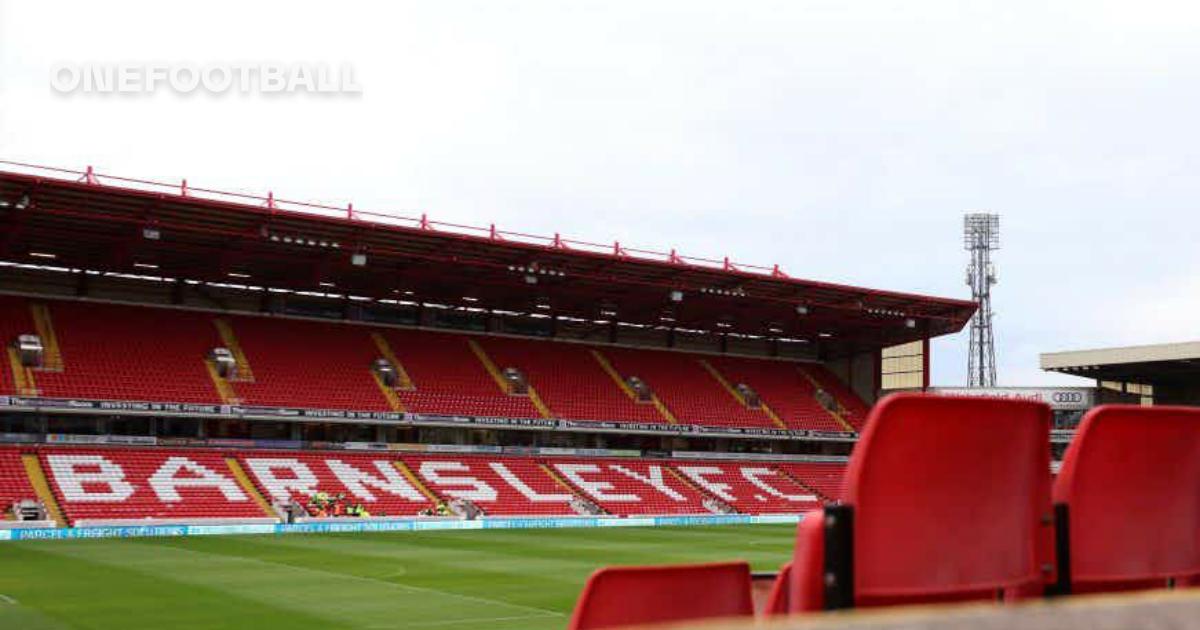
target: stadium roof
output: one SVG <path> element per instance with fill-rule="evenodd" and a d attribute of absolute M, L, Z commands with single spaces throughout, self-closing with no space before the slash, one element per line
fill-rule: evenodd
<path fill-rule="evenodd" d="M 1196 382 L 1200 375 L 1200 341 L 1177 343 L 1047 353 L 1040 355 L 1040 365 L 1042 369 L 1106 381 L 1128 382 L 1146 384 L 1167 383 L 1183 381 Z"/>
<path fill-rule="evenodd" d="M 0 161 L 0 219 L 6 227 L 0 241 L 0 259 L 14 262 L 306 291 L 333 292 L 376 299 L 395 299 L 470 308 L 760 336 L 819 341 L 829 351 L 876 348 L 959 331 L 975 311 L 974 302 L 795 279 L 777 268 L 628 248 L 618 243 L 604 244 L 433 221 L 425 216 L 409 217 L 257 196 L 141 180 Z"/>

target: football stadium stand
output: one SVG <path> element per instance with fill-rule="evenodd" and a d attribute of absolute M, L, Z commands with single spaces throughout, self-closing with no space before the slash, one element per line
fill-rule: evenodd
<path fill-rule="evenodd" d="M 721 357 L 688 352 L 605 346 L 251 315 L 230 316 L 193 310 L 0 296 L 0 332 L 12 337 L 36 332 L 42 339 L 54 339 L 54 366 L 24 372 L 10 362 L 0 393 L 51 398 L 263 406 L 364 411 L 406 411 L 437 415 L 518 418 L 559 418 L 584 421 L 843 431 L 849 427 L 818 403 L 810 376 L 833 394 L 852 424 L 865 412 L 866 404 L 822 366 L 763 358 Z M 236 371 L 230 378 L 217 375 L 208 357 L 213 348 L 226 348 L 235 359 Z M 378 359 L 386 359 L 405 375 L 394 387 L 382 384 L 370 366 Z M 503 373 L 511 368 L 522 375 L 529 391 L 513 393 Z M 642 402 L 627 383 L 633 377 L 644 383 L 653 399 Z M 761 399 L 758 407 L 751 406 L 736 387 L 744 384 Z M 16 388 L 17 376 L 29 381 L 24 389 Z"/>

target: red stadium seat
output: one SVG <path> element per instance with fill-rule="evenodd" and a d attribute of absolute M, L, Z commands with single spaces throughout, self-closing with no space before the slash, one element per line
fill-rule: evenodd
<path fill-rule="evenodd" d="M 1067 509 L 1069 557 L 1059 557 L 1059 592 L 1094 592 L 1145 589 L 1195 581 L 1200 575 L 1200 408 L 1117 406 L 1097 407 L 1086 414 L 1067 452 L 1053 490 L 1057 510 Z"/>
<path fill-rule="evenodd" d="M 1044 404 L 1020 401 L 899 394 L 876 405 L 850 461 L 843 498 L 846 504 L 807 514 L 798 529 L 789 604 L 793 612 L 906 603 L 995 599 L 1040 593 L 1052 553 L 1048 434 L 1051 410 Z"/>
<path fill-rule="evenodd" d="M 610 567 L 594 572 L 585 585 L 568 626 L 569 630 L 579 630 L 728 617 L 742 617 L 753 615 L 750 567 L 744 562 L 642 567 Z"/>
<path fill-rule="evenodd" d="M 790 583 L 792 572 L 792 562 L 784 564 L 776 576 L 766 602 L 761 612 L 762 616 L 786 615 L 790 608 L 789 598 L 790 590 Z"/>

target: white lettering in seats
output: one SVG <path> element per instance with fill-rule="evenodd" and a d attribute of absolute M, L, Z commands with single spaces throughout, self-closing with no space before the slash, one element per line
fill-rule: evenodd
<path fill-rule="evenodd" d="M 493 462 L 489 464 L 490 468 L 508 484 L 529 500 L 533 502 L 569 502 L 573 496 L 569 494 L 557 493 L 543 494 L 532 488 L 525 483 L 512 472 L 508 468 L 505 464 Z"/>
<path fill-rule="evenodd" d="M 331 459 L 325 461 L 326 466 L 353 495 L 369 502 L 377 501 L 375 495 L 366 486 L 372 486 L 378 490 L 416 502 L 427 502 L 426 498 L 405 479 L 390 461 L 375 460 L 371 462 L 382 477 L 359 469 L 341 460 Z"/>
<path fill-rule="evenodd" d="M 433 485 L 438 486 L 444 493 L 453 497 L 472 501 L 487 502 L 495 502 L 498 493 L 486 482 L 473 477 L 445 476 L 441 471 L 462 472 L 470 472 L 470 468 L 461 462 L 451 461 L 424 461 L 420 466 L 420 474 Z"/>
<path fill-rule="evenodd" d="M 609 492 L 615 489 L 612 483 L 601 480 L 589 480 L 582 477 L 583 473 L 589 473 L 598 474 L 602 472 L 599 466 L 592 464 L 572 464 L 558 463 L 553 465 L 572 483 L 577 487 L 591 495 L 600 501 L 627 502 L 642 502 L 642 497 L 632 494 L 610 494 Z"/>
<path fill-rule="evenodd" d="M 763 481 L 762 477 L 775 475 L 776 473 L 770 469 L 766 468 L 742 468 L 741 471 L 743 477 L 757 487 L 770 495 L 790 501 L 797 502 L 814 502 L 818 499 L 813 495 L 797 495 L 787 494 L 783 492 Z"/>
<path fill-rule="evenodd" d="M 180 487 L 193 488 L 211 488 L 220 491 L 228 501 L 248 501 L 247 497 L 233 480 L 185 457 L 169 457 L 147 481 L 162 502 L 179 502 L 183 500 L 178 490 Z M 190 476 L 178 476 L 181 471 L 189 472 Z"/>
<path fill-rule="evenodd" d="M 126 481 L 123 469 L 117 464 L 99 455 L 51 455 L 46 458 L 56 483 L 67 502 L 123 502 L 135 492 L 133 486 Z M 105 490 L 96 490 L 95 486 L 104 486 Z"/>
<path fill-rule="evenodd" d="M 682 502 L 687 500 L 684 496 L 668 486 L 664 481 L 662 467 L 652 465 L 648 467 L 646 475 L 642 475 L 632 470 L 620 465 L 612 465 L 609 467 L 620 473 L 651 486 L 663 494 L 678 502 Z"/>
<path fill-rule="evenodd" d="M 247 458 L 246 463 L 262 485 L 276 501 L 286 502 L 291 500 L 293 492 L 305 497 L 313 495 L 317 492 L 318 481 L 315 475 L 307 465 L 294 458 Z M 290 477 L 280 477 L 276 471 L 290 471 Z"/>
<path fill-rule="evenodd" d="M 708 480 L 705 475 L 721 475 L 725 472 L 719 468 L 711 466 L 678 466 L 678 470 L 684 474 L 702 488 L 719 498 L 727 502 L 736 502 L 737 498 L 728 492 L 733 488 L 728 484 L 720 481 Z"/>

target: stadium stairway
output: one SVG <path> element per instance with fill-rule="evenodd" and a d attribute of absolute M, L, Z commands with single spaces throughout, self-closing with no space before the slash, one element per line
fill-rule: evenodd
<path fill-rule="evenodd" d="M 814 365 L 812 366 L 801 366 L 797 368 L 804 377 L 810 381 L 815 388 L 823 389 L 833 397 L 841 409 L 841 413 L 833 411 L 829 412 L 837 421 L 848 427 L 850 431 L 860 432 L 863 428 L 869 408 L 861 398 L 836 376 L 822 366 Z"/>
<path fill-rule="evenodd" d="M 577 498 L 592 504 L 604 514 L 612 514 L 593 499 L 584 493 L 578 488 L 565 479 L 552 468 L 544 462 L 538 462 L 538 467 L 547 475 L 554 480 L 554 482 Z"/>
<path fill-rule="evenodd" d="M 446 504 L 446 499 L 442 496 L 428 487 L 420 477 L 402 460 L 395 460 L 391 463 L 411 484 L 435 506 L 440 506 Z"/>
<path fill-rule="evenodd" d="M 229 350 L 235 360 L 236 368 L 236 376 L 231 380 L 253 383 L 255 379 L 252 367 L 229 320 L 219 316 L 213 320 L 214 325 L 225 348 Z"/>
<path fill-rule="evenodd" d="M 21 396 L 35 396 L 39 394 L 33 369 L 23 366 L 16 347 L 8 346 L 5 351 L 12 381 L 12 391 Z"/>
<path fill-rule="evenodd" d="M 832 409 L 824 409 L 844 430 L 854 432 L 859 432 L 863 429 L 861 422 L 857 424 L 854 423 L 837 411 Z M 806 379 L 810 382 L 814 389 L 824 389 L 823 380 L 819 380 L 811 373 L 803 367 L 797 367 L 798 372 Z M 829 392 L 840 407 L 845 408 L 837 394 Z"/>
<path fill-rule="evenodd" d="M 44 354 L 43 364 L 39 369 L 44 371 L 61 372 L 64 367 L 64 363 L 57 335 L 48 305 L 41 302 L 31 302 L 30 310 L 35 329 L 42 341 Z"/>
<path fill-rule="evenodd" d="M 716 496 L 712 493 L 699 485 L 692 479 L 678 470 L 673 466 L 667 466 L 666 470 L 676 479 L 694 492 L 703 497 L 710 500 L 729 507 L 733 512 L 740 512 L 737 508 L 728 502 Z"/>
<path fill-rule="evenodd" d="M 835 502 L 834 497 L 828 495 L 819 488 L 809 483 L 783 466 L 776 465 L 771 468 L 776 471 L 798 486 L 815 495 L 824 503 L 831 503 Z"/>
<path fill-rule="evenodd" d="M 401 390 L 413 390 L 415 387 L 408 373 L 403 364 L 395 354 L 388 340 L 380 332 L 373 332 L 369 335 L 383 358 L 387 360 L 397 372 L 397 384 L 394 389 Z"/>
<path fill-rule="evenodd" d="M 23 479 L 18 480 L 15 467 L 5 466 L 10 471 L 5 482 L 7 492 L 2 494 L 9 494 L 7 503 L 28 497 L 15 495 L 31 490 L 34 494 L 45 506 L 50 518 L 60 525 L 65 526 L 69 524 L 65 518 L 41 466 L 38 456 L 32 453 L 21 454 L 20 458 L 25 475 Z"/>
<path fill-rule="evenodd" d="M 270 503 L 259 490 L 247 474 L 236 457 L 226 457 L 225 462 L 234 478 L 245 493 L 255 501 L 265 515 L 273 517 L 278 516 Z"/>

